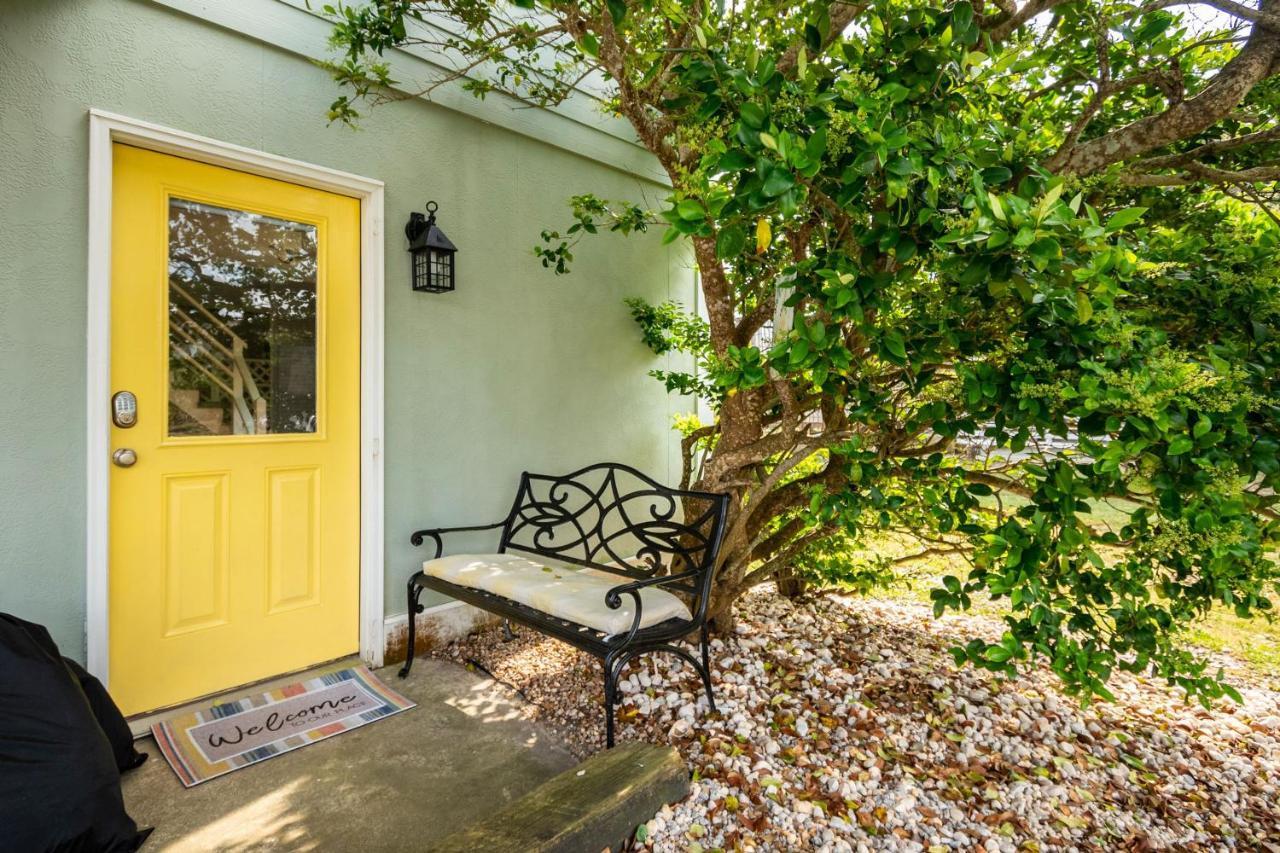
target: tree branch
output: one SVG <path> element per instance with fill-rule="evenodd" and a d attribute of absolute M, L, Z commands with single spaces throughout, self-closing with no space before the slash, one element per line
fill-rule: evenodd
<path fill-rule="evenodd" d="M 830 28 L 820 52 L 824 52 L 832 44 L 842 36 L 845 29 L 855 21 L 866 9 L 869 4 L 859 3 L 835 2 L 830 11 Z M 792 39 L 792 42 L 776 65 L 777 69 L 784 74 L 789 73 L 797 63 L 800 48 L 803 44 L 803 38 Z"/>
<path fill-rule="evenodd" d="M 1030 0 L 1013 14 L 1006 13 L 992 21 L 987 32 L 993 43 L 999 43 L 1007 39 L 1016 31 L 1038 15 L 1066 2 L 1068 0 Z"/>
<path fill-rule="evenodd" d="M 1252 145 L 1280 141 L 1280 126 L 1236 137 L 1210 141 L 1184 152 L 1147 158 L 1137 161 L 1131 168 L 1152 171 L 1159 169 L 1179 167 L 1204 158 Z"/>
<path fill-rule="evenodd" d="M 1190 99 L 1176 103 L 1158 115 L 1148 116 L 1078 145 L 1068 139 L 1046 163 L 1046 167 L 1061 174 L 1087 176 L 1101 171 L 1111 164 L 1121 162 L 1204 131 L 1233 112 L 1254 87 L 1273 73 L 1280 56 L 1280 32 L 1256 28 L 1240 52 L 1227 63 L 1206 88 Z M 1270 10 L 1272 4 L 1280 4 L 1280 0 L 1263 0 L 1265 9 Z"/>
<path fill-rule="evenodd" d="M 806 547 L 814 542 L 831 535 L 836 529 L 836 525 L 824 525 L 796 539 L 788 546 L 745 575 L 743 579 L 743 587 L 748 588 L 766 580 L 785 564 L 790 561 Z"/>
<path fill-rule="evenodd" d="M 1144 187 L 1168 187 L 1185 186 L 1197 183 L 1206 183 L 1218 185 L 1255 183 L 1259 182 L 1280 181 L 1280 165 L 1266 165 L 1235 171 L 1218 169 L 1199 163 L 1189 163 L 1184 172 L 1179 174 L 1134 174 L 1128 173 L 1121 176 L 1121 182 L 1129 186 Z"/>
<path fill-rule="evenodd" d="M 1271 30 L 1280 31 L 1280 14 L 1253 8 L 1231 0 L 1159 0 L 1144 6 L 1139 10 L 1139 15 L 1167 8 L 1186 5 L 1203 5 L 1211 7 L 1234 17 L 1254 23 Z"/>
<path fill-rule="evenodd" d="M 692 479 L 693 452 L 697 442 L 716 434 L 719 430 L 719 423 L 697 428 L 681 439 L 682 462 L 682 472 L 680 489 L 689 490 Z"/>

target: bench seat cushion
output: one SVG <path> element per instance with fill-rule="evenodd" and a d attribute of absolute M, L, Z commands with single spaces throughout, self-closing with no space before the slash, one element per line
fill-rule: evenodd
<path fill-rule="evenodd" d="M 513 554 L 463 554 L 442 557 L 424 562 L 423 573 L 457 585 L 481 590 L 516 601 L 545 613 L 612 635 L 630 631 L 634 618 L 634 600 L 631 595 L 622 595 L 622 606 L 614 611 L 606 606 L 605 597 L 609 589 L 631 582 L 629 578 L 592 569 L 547 562 L 538 562 Z M 693 617 L 682 600 L 671 593 L 655 587 L 641 590 L 642 608 L 641 628 L 648 627 L 673 618 L 689 620 Z"/>

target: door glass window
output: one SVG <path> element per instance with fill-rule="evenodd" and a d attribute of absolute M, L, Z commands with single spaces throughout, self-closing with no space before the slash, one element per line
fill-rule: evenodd
<path fill-rule="evenodd" d="M 313 433 L 317 428 L 316 388 L 317 342 L 317 239 L 316 226 L 172 197 L 169 207 L 168 232 L 169 331 L 169 436 L 190 436 Z"/>

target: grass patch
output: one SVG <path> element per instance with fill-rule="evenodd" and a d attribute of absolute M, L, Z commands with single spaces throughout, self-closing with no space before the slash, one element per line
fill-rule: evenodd
<path fill-rule="evenodd" d="M 1241 619 L 1229 607 L 1217 607 L 1203 620 L 1188 630 L 1187 638 L 1191 644 L 1205 651 L 1227 654 L 1239 661 L 1246 669 L 1270 679 L 1280 679 L 1280 620 L 1271 621 L 1261 616 L 1251 619 Z M 872 593 L 873 598 L 916 603 L 931 607 L 930 591 L 941 586 L 943 577 L 949 574 L 965 580 L 971 567 L 962 555 L 930 555 L 901 564 L 898 569 L 899 579 L 892 585 Z M 872 554 L 896 558 L 924 551 L 923 543 L 904 536 L 884 536 L 871 543 L 871 548 L 849 555 L 852 560 L 867 560 Z M 1117 531 L 1127 520 L 1129 509 L 1123 506 L 1108 504 L 1094 507 L 1093 522 L 1097 527 L 1108 526 Z M 984 594 L 974 595 L 970 613 L 999 618 L 1007 612 L 1007 600 L 996 601 Z M 1016 502 L 1005 498 L 1003 509 L 1007 512 L 1016 508 Z"/>
<path fill-rule="evenodd" d="M 1188 636 L 1192 643 L 1207 650 L 1229 654 L 1256 671 L 1271 677 L 1280 677 L 1280 624 L 1261 617 L 1250 619 L 1241 619 L 1225 607 L 1213 611 L 1205 620 L 1190 631 Z"/>

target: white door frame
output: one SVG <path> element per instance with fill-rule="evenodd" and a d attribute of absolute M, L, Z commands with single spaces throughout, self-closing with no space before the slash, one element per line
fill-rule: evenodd
<path fill-rule="evenodd" d="M 113 143 L 118 142 L 357 198 L 361 203 L 361 333 L 360 550 L 359 643 L 361 657 L 373 667 L 382 666 L 384 649 L 383 435 L 384 421 L 384 260 L 383 231 L 384 183 L 94 109 L 89 111 L 89 193 L 88 224 L 86 628 L 88 669 L 109 687 L 109 516 L 111 357 L 110 339 Z"/>

